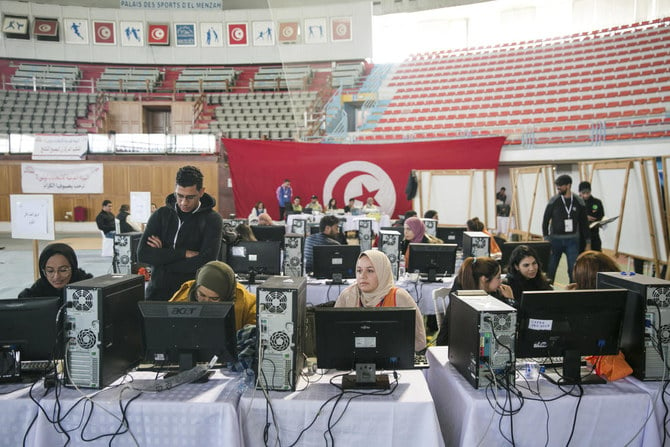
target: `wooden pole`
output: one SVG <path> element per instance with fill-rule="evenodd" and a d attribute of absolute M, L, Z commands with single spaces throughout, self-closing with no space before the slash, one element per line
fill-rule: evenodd
<path fill-rule="evenodd" d="M 39 261 L 39 241 L 35 239 L 33 241 L 33 262 L 34 276 L 34 280 L 38 280 L 40 276 L 39 267 L 38 259 Z"/>

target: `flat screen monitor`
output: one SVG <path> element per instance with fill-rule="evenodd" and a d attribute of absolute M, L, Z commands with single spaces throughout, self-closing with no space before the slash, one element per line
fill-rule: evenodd
<path fill-rule="evenodd" d="M 266 275 L 279 275 L 281 267 L 281 243 L 278 241 L 241 241 L 236 244 L 229 247 L 228 258 L 228 263 L 235 273 L 249 275 L 261 274 Z"/>
<path fill-rule="evenodd" d="M 336 281 L 342 279 L 355 278 L 356 263 L 360 252 L 360 245 L 317 245 L 313 247 L 313 274 L 315 278 L 322 279 L 331 279 Z"/>
<path fill-rule="evenodd" d="M 199 363 L 208 363 L 215 354 L 219 363 L 235 362 L 236 358 L 236 334 L 234 302 L 184 302 L 142 301 L 138 303 L 143 321 L 143 335 L 145 360 L 156 365 L 179 365 L 179 370 L 187 370 Z"/>
<path fill-rule="evenodd" d="M 542 270 L 546 271 L 549 263 L 551 247 L 551 243 L 548 241 L 508 241 L 500 245 L 502 253 L 501 262 L 502 269 L 506 271 L 512 251 L 517 247 L 521 245 L 526 245 L 533 249 L 537 254 Z"/>
<path fill-rule="evenodd" d="M 344 388 L 355 387 L 384 388 L 388 387 L 388 375 L 376 375 L 376 369 L 396 370 L 414 368 L 415 316 L 415 309 L 399 307 L 360 308 L 325 308 L 316 307 L 315 314 L 316 350 L 318 368 L 348 371 L 352 370 L 357 371 L 355 375 L 345 376 L 342 383 Z"/>
<path fill-rule="evenodd" d="M 552 371 L 546 373 L 549 379 L 559 384 L 592 383 L 605 382 L 597 376 L 582 377 L 580 365 L 582 356 L 597 355 L 615 355 L 619 353 L 624 317 L 626 311 L 627 289 L 602 289 L 598 290 L 574 290 L 528 291 L 523 293 L 519 305 L 517 316 L 518 329 L 515 354 L 517 358 L 534 358 L 563 357 L 563 373 Z"/>
<path fill-rule="evenodd" d="M 284 236 L 286 232 L 286 227 L 283 225 L 250 225 L 255 237 L 259 241 L 274 241 L 279 242 L 283 244 Z"/>
<path fill-rule="evenodd" d="M 409 243 L 409 260 L 406 270 L 410 272 L 414 272 L 418 271 L 426 281 L 434 282 L 439 278 L 449 276 L 453 276 L 455 272 L 457 245 L 452 244 Z"/>
<path fill-rule="evenodd" d="M 58 320 L 59 311 L 62 301 L 61 297 L 42 297 L 40 298 L 6 299 L 0 300 L 0 349 L 1 353 L 0 362 L 0 379 L 10 379 L 20 377 L 20 361 L 53 360 L 62 358 L 62 322 Z"/>
<path fill-rule="evenodd" d="M 445 243 L 453 243 L 457 245 L 460 250 L 463 246 L 463 233 L 468 230 L 466 226 L 458 226 L 438 225 L 436 232 L 436 237 L 440 239 Z"/>

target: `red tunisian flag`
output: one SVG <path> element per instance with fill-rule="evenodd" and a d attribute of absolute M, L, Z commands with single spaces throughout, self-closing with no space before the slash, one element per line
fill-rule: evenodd
<path fill-rule="evenodd" d="M 340 208 L 347 204 L 349 198 L 355 198 L 359 207 L 371 196 L 384 213 L 392 215 L 411 209 L 411 201 L 407 200 L 404 193 L 411 170 L 465 169 L 497 169 L 500 153 L 505 137 L 381 144 L 341 144 L 307 143 L 223 139 L 223 144 L 228 155 L 236 211 L 241 218 L 253 208 L 257 201 L 263 201 L 272 218 L 278 218 L 278 207 L 275 193 L 278 186 L 287 178 L 292 182 L 293 196 L 301 196 L 303 205 L 307 203 L 312 194 L 316 194 L 324 207 L 331 198 L 335 198 Z M 445 191 L 445 194 L 459 194 L 463 191 Z"/>

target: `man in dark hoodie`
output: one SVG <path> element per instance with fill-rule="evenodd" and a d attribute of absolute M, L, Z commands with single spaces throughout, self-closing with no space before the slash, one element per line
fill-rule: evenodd
<path fill-rule="evenodd" d="M 213 209 L 216 204 L 215 199 L 205 192 L 201 170 L 193 166 L 185 166 L 177 170 L 175 192 L 167 196 L 164 206 L 155 211 L 150 217 L 138 247 L 138 261 L 151 265 L 151 280 L 146 292 L 146 300 L 168 301 L 183 283 L 194 279 L 197 270 L 208 262 L 217 259 L 221 243 L 223 222 L 221 216 Z"/>
<path fill-rule="evenodd" d="M 69 245 L 61 243 L 53 243 L 46 246 L 41 253 L 38 262 L 40 273 L 40 277 L 31 287 L 27 288 L 20 292 L 19 298 L 60 296 L 64 298 L 65 285 L 94 277 L 78 267 L 78 261 L 75 252 Z"/>

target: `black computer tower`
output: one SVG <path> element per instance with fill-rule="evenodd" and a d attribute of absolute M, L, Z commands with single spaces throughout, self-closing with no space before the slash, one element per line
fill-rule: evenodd
<path fill-rule="evenodd" d="M 114 255 L 113 262 L 114 272 L 120 274 L 126 274 L 137 273 L 139 266 L 140 266 L 137 261 L 137 251 L 143 232 L 130 232 L 128 233 L 117 233 L 114 237 Z"/>
<path fill-rule="evenodd" d="M 506 380 L 513 384 L 515 373 L 515 357 L 516 309 L 481 291 L 460 291 L 451 295 L 450 306 L 451 310 L 448 326 L 450 343 L 449 348 L 449 361 L 466 379 L 475 389 L 484 388 L 493 382 L 493 372 L 499 377 L 497 381 Z"/>
<path fill-rule="evenodd" d="M 258 387 L 270 390 L 289 390 L 294 391 L 303 367 L 303 348 L 305 324 L 306 294 L 306 278 L 301 277 L 273 276 L 257 287 L 257 320 L 259 343 L 259 350 Z"/>
<path fill-rule="evenodd" d="M 65 363 L 66 383 L 85 388 L 102 388 L 110 384 L 139 363 L 143 356 L 142 347 L 142 322 L 137 302 L 144 300 L 144 277 L 139 275 L 109 275 L 109 274 L 66 285 L 65 303 Z"/>
<path fill-rule="evenodd" d="M 657 380 L 668 379 L 668 373 L 663 358 L 667 360 L 670 349 L 670 281 L 653 277 L 633 273 L 607 272 L 599 272 L 597 279 L 597 288 L 621 288 L 629 290 L 620 346 L 628 364 L 632 367 L 634 376 L 641 380 Z"/>

